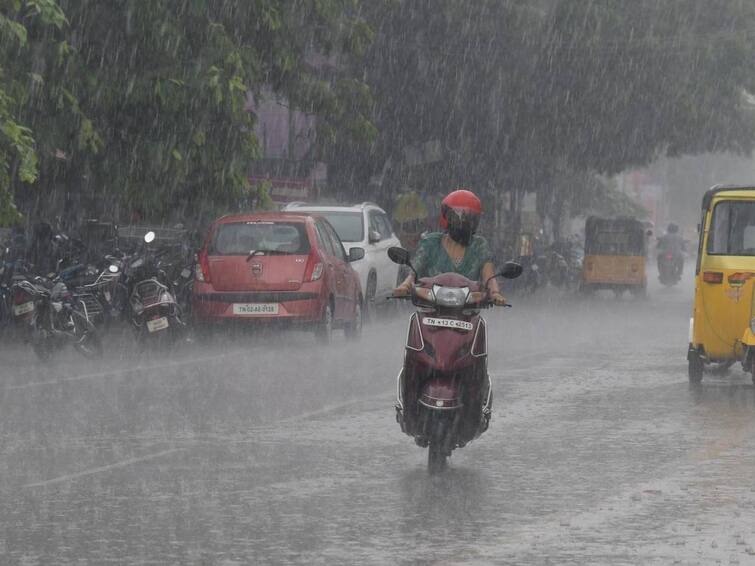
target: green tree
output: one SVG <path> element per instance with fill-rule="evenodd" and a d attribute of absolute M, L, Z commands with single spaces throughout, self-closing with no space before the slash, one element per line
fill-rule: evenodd
<path fill-rule="evenodd" d="M 435 140 L 443 147 L 443 159 L 429 166 L 398 169 L 391 188 L 407 185 L 444 189 L 463 182 L 483 192 L 509 190 L 515 204 L 524 191 L 544 193 L 543 203 L 561 203 L 549 193 L 564 188 L 558 177 L 614 173 L 655 159 L 658 155 L 730 150 L 749 152 L 753 142 L 753 111 L 747 101 L 755 73 L 753 67 L 755 4 L 742 0 L 597 1 L 545 0 L 536 3 L 523 0 L 394 0 L 365 6 L 365 18 L 377 34 L 365 61 L 365 74 L 374 98 L 373 115 L 379 134 L 367 153 L 352 147 L 351 170 L 342 172 L 345 179 L 358 178 L 361 187 L 388 162 L 396 166 L 408 146 Z"/>
<path fill-rule="evenodd" d="M 26 99 L 29 90 L 39 78 L 31 68 L 19 69 L 8 64 L 14 53 L 29 54 L 36 46 L 29 41 L 30 30 L 41 28 L 61 29 L 66 23 L 65 17 L 55 0 L 3 0 L 0 5 L 0 98 L 0 226 L 15 223 L 21 219 L 13 197 L 12 185 L 19 183 L 28 186 L 38 179 L 38 156 L 32 131 L 22 117 L 19 103 Z"/>
<path fill-rule="evenodd" d="M 38 28 L 34 35 L 39 49 L 9 53 L 15 75 L 33 67 L 37 85 L 28 91 L 21 105 L 23 120 L 36 133 L 39 150 L 40 185 L 49 189 L 82 190 L 159 219 L 183 206 L 191 210 L 206 203 L 219 208 L 240 197 L 246 189 L 250 162 L 259 157 L 258 141 L 253 132 L 255 117 L 248 109 L 248 96 L 269 85 L 299 108 L 326 115 L 323 124 L 329 126 L 332 115 L 346 128 L 351 119 L 351 106 L 338 102 L 344 95 L 335 78 L 325 77 L 310 61 L 312 54 L 346 53 L 362 44 L 360 25 L 350 14 L 353 0 L 258 0 L 243 2 L 232 0 L 60 0 L 70 25 L 60 29 Z"/>

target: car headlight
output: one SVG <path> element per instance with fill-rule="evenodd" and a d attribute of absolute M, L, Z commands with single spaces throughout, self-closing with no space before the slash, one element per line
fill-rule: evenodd
<path fill-rule="evenodd" d="M 450 307 L 461 307 L 465 305 L 467 297 L 469 291 L 468 288 L 458 288 L 437 286 L 433 289 L 435 296 L 435 301 L 439 306 Z"/>

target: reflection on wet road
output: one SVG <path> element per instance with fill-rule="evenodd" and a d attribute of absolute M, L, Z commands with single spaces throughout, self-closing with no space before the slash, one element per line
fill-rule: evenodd
<path fill-rule="evenodd" d="M 588 303 L 554 295 L 517 303 L 510 311 L 489 313 L 491 360 L 497 394 L 492 428 L 470 446 L 454 454 L 448 472 L 432 478 L 425 473 L 425 453 L 399 432 L 392 409 L 395 378 L 401 358 L 405 316 L 382 321 L 367 329 L 360 344 L 337 341 L 323 351 L 306 334 L 240 337 L 178 352 L 168 357 L 138 356 L 126 346 L 107 361 L 85 364 L 71 354 L 44 368 L 21 347 L 0 351 L 2 386 L 0 393 L 0 564 L 502 564 L 668 564 L 755 563 L 755 491 L 749 478 L 755 466 L 755 393 L 750 379 L 735 366 L 728 374 L 707 375 L 700 388 L 688 387 L 685 356 L 690 283 L 682 288 L 655 289 L 646 303 L 600 296 Z"/>

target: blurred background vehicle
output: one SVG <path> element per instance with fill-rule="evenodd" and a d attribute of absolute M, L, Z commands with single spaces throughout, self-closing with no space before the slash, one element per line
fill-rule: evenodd
<path fill-rule="evenodd" d="M 352 206 L 319 206 L 296 202 L 287 205 L 284 210 L 306 213 L 315 213 L 326 219 L 336 231 L 348 253 L 352 247 L 364 248 L 364 258 L 354 262 L 352 266 L 359 276 L 361 287 L 364 291 L 364 314 L 367 319 L 372 317 L 377 306 L 384 303 L 391 294 L 399 276 L 399 266 L 390 261 L 387 254 L 388 248 L 401 245 L 386 211 L 374 203 L 366 202 Z"/>
<path fill-rule="evenodd" d="M 277 322 L 305 325 L 313 329 L 321 343 L 330 343 L 334 327 L 344 328 L 347 337 L 360 337 L 362 327 L 362 293 L 359 277 L 350 264 L 364 258 L 364 249 L 353 245 L 347 254 L 336 232 L 325 218 L 290 212 L 224 216 L 219 219 L 210 227 L 205 243 L 198 255 L 192 305 L 195 323 L 206 328 L 210 325 L 226 322 L 255 325 Z"/>
<path fill-rule="evenodd" d="M 586 220 L 585 239 L 585 255 L 580 288 L 581 293 L 589 293 L 601 289 L 611 289 L 618 297 L 628 289 L 634 296 L 645 296 L 647 288 L 646 265 L 647 248 L 646 231 L 642 223 L 636 219 L 628 217 L 606 218 L 591 216 Z"/>

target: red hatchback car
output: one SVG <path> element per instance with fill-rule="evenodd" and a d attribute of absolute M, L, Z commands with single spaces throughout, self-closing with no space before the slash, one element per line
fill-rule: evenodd
<path fill-rule="evenodd" d="M 282 321 L 307 325 L 313 328 L 321 341 L 329 342 L 334 327 L 342 327 L 349 337 L 359 337 L 362 326 L 362 293 L 358 276 L 349 263 L 363 258 L 364 250 L 352 248 L 348 256 L 331 225 L 324 218 L 293 213 L 261 213 L 225 216 L 213 222 L 199 255 L 192 300 L 194 322 L 203 326 L 229 321 L 255 324 Z"/>

